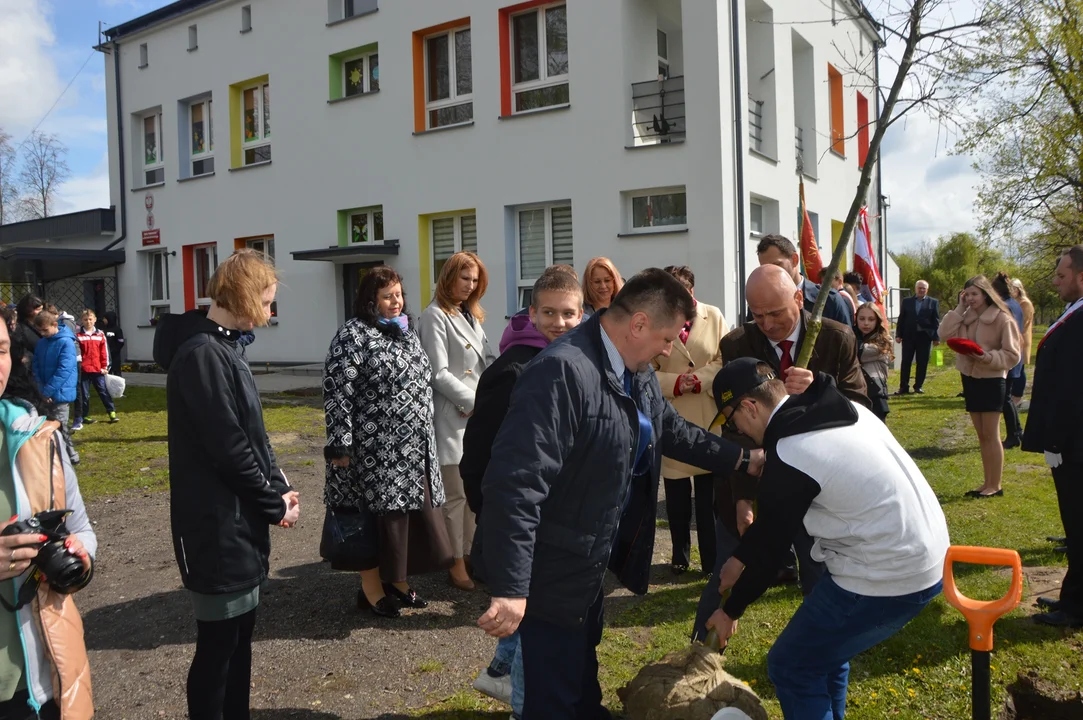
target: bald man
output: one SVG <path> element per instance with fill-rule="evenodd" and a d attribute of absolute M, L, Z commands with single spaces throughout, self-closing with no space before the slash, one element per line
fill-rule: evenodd
<path fill-rule="evenodd" d="M 810 313 L 804 310 L 804 293 L 794 282 L 789 272 L 777 265 L 761 265 L 751 273 L 746 284 L 746 298 L 753 319 L 724 336 L 720 344 L 723 365 L 740 357 L 751 357 L 768 363 L 792 395 L 803 393 L 813 383 L 814 373 L 825 373 L 834 379 L 839 391 L 849 399 L 867 408 L 871 407 L 861 367 L 857 359 L 854 334 L 847 325 L 824 318 L 807 369 L 793 367 L 804 343 Z M 716 480 L 715 493 L 716 528 L 716 568 L 701 598 L 693 631 L 693 639 L 706 639 L 706 620 L 718 607 L 717 574 L 737 545 L 740 536 L 752 521 L 752 504 L 756 496 L 757 484 L 755 479 L 741 473 L 732 473 Z M 810 560 L 811 538 L 803 532 L 794 542 L 799 562 L 802 589 L 805 594 L 811 591 L 822 572 L 822 565 Z"/>

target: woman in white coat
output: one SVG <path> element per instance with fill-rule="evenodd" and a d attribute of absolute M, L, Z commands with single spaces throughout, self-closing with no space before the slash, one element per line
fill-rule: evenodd
<path fill-rule="evenodd" d="M 479 303 L 486 290 L 488 279 L 485 267 L 477 255 L 470 252 L 459 252 L 449 257 L 439 274 L 434 299 L 421 316 L 419 326 L 420 339 L 432 367 L 437 448 L 446 498 L 443 508 L 455 562 L 450 571 L 450 584 L 465 590 L 475 588 L 466 566 L 466 556 L 473 542 L 475 519 L 468 506 L 458 466 L 462 455 L 462 441 L 467 422 L 474 409 L 476 387 L 482 373 L 495 359 L 482 326 L 485 314 Z"/>

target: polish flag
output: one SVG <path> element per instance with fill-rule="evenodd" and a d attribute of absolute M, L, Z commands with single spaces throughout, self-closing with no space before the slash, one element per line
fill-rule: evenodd
<path fill-rule="evenodd" d="M 885 287 L 878 268 L 873 251 L 868 221 L 868 211 L 867 206 L 861 208 L 856 231 L 856 239 L 854 257 L 854 270 L 862 276 L 865 285 L 867 285 L 876 302 L 883 308 L 884 304 Z"/>

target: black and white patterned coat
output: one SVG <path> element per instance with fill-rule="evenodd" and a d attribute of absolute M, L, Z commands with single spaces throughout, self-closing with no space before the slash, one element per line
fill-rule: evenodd
<path fill-rule="evenodd" d="M 340 328 L 330 346 L 325 365 L 323 384 L 327 438 L 325 453 L 326 466 L 325 503 L 332 507 L 361 507 L 362 501 L 372 513 L 419 510 L 424 506 L 426 482 L 433 506 L 443 505 L 445 498 L 436 451 L 430 364 L 413 327 L 404 333 L 396 324 L 373 327 L 357 319 L 350 319 Z M 331 465 L 330 458 L 349 456 L 353 460 L 347 469 Z"/>

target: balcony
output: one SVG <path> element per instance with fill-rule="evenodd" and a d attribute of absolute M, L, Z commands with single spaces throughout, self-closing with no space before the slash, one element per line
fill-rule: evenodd
<path fill-rule="evenodd" d="M 632 84 L 633 136 L 634 147 L 684 141 L 686 136 L 684 86 L 683 76 L 665 78 L 660 75 L 660 79 Z"/>
<path fill-rule="evenodd" d="M 748 116 L 750 149 L 758 153 L 763 153 L 764 128 L 765 124 L 764 119 L 764 101 L 754 99 L 751 95 L 748 98 L 749 103 Z"/>

